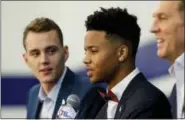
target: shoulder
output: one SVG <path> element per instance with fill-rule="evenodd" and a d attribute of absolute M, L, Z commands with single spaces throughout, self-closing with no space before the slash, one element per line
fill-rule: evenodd
<path fill-rule="evenodd" d="M 67 72 L 72 76 L 73 76 L 74 81 L 74 85 L 80 86 L 84 85 L 89 86 L 91 83 L 90 84 L 90 79 L 86 76 L 81 75 L 76 73 L 77 72 L 74 72 L 70 69 L 68 67 Z M 84 86 L 84 87 L 85 87 L 86 86 Z"/>
<path fill-rule="evenodd" d="M 74 86 L 79 92 L 84 94 L 85 93 L 91 88 L 92 88 L 93 85 L 91 83 L 88 77 L 83 76 L 76 74 L 75 75 L 75 82 Z"/>
<path fill-rule="evenodd" d="M 75 94 L 76 94 L 81 98 L 83 97 L 86 92 L 87 92 L 90 87 L 91 89 L 92 84 L 90 82 L 89 78 L 85 76 L 78 74 L 74 72 L 68 68 L 67 71 L 66 75 L 67 73 L 68 75 L 66 76 L 71 76 L 69 77 L 71 82 L 68 83 L 71 83 L 72 88 L 72 92 Z"/>
<path fill-rule="evenodd" d="M 72 89 L 73 93 L 77 94 L 81 99 L 82 99 L 87 92 L 92 88 L 98 86 L 96 87 L 101 86 L 105 86 L 100 84 L 96 85 L 92 84 L 90 81 L 89 77 L 88 77 L 84 75 L 82 75 L 78 73 L 73 72 L 73 71 L 68 68 L 68 69 L 67 71 L 70 76 L 74 76 L 70 78 L 74 79 L 72 80 L 73 82 L 73 86 L 72 84 L 73 88 Z"/>
<path fill-rule="evenodd" d="M 40 87 L 40 84 L 36 84 L 38 85 L 35 85 L 29 90 L 28 95 L 28 106 L 32 105 L 33 104 L 33 100 L 34 102 L 37 98 Z"/>
<path fill-rule="evenodd" d="M 140 84 L 140 87 L 138 84 L 138 91 L 137 89 L 136 93 L 142 95 L 140 96 L 146 99 L 150 99 L 149 100 L 153 99 L 153 100 L 163 97 L 165 98 L 166 97 L 164 93 L 158 88 L 147 80 L 146 81 L 142 81 L 144 82 Z"/>
<path fill-rule="evenodd" d="M 148 112 L 151 112 L 147 114 L 150 115 L 150 113 L 154 114 L 151 116 L 165 116 L 166 113 L 171 113 L 169 112 L 170 108 L 170 105 L 168 100 L 164 93 L 147 80 L 142 74 L 141 76 L 136 79 L 132 79 L 136 81 L 134 82 L 133 80 L 129 88 L 131 88 L 127 94 L 125 94 L 129 96 L 124 96 L 124 93 L 122 97 L 122 98 L 127 97 L 127 99 L 121 99 L 121 105 L 124 105 L 125 107 L 125 111 L 129 111 L 123 115 L 128 116 L 130 116 L 135 117 L 139 115 L 142 115 Z M 147 118 L 146 116 L 145 118 Z"/>
<path fill-rule="evenodd" d="M 40 89 L 40 84 L 38 84 L 34 85 L 32 88 L 31 86 L 30 92 L 33 92 Z"/>
<path fill-rule="evenodd" d="M 161 103 L 165 103 L 168 104 L 168 100 L 166 96 L 162 91 L 147 80 L 144 76 L 144 74 L 143 76 L 142 73 L 140 78 L 143 78 L 143 80 L 140 79 L 136 79 L 134 80 L 138 80 L 137 84 L 134 89 L 135 89 L 133 93 L 130 98 L 129 98 L 131 102 L 134 102 L 131 104 L 135 104 L 135 106 L 141 106 L 145 107 L 153 105 L 157 103 L 157 104 Z"/>
<path fill-rule="evenodd" d="M 37 94 L 38 94 L 40 88 L 40 84 L 37 84 L 32 87 L 31 88 L 29 91 L 29 98 L 34 95 Z"/>
<path fill-rule="evenodd" d="M 77 84 L 86 85 L 84 84 L 89 85 L 92 83 L 90 83 L 90 79 L 88 77 L 77 74 L 75 74 L 75 79 L 77 83 Z"/>
<path fill-rule="evenodd" d="M 138 80 L 137 85 L 135 89 L 136 89 L 135 94 L 139 94 L 141 96 L 140 98 L 144 99 L 141 97 L 143 97 L 147 99 L 154 98 L 158 98 L 160 96 L 165 96 L 163 92 L 158 88 L 155 86 L 149 81 L 148 81 L 146 77 L 141 73 L 140 75 L 140 79 L 136 79 L 134 80 Z"/>
<path fill-rule="evenodd" d="M 76 82 L 76 86 L 78 86 L 78 89 L 82 89 L 86 91 L 84 92 L 90 91 L 88 92 L 93 91 L 95 90 L 93 89 L 99 88 L 103 88 L 104 89 L 108 86 L 104 83 L 100 83 L 92 84 L 90 81 L 89 77 L 85 76 L 77 75 L 76 73 L 75 77 L 76 75 L 75 79 L 76 77 L 75 82 Z"/>

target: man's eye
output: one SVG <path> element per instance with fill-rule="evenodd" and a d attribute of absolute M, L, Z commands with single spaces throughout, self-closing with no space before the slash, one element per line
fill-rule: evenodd
<path fill-rule="evenodd" d="M 52 48 L 47 51 L 49 52 L 47 53 L 52 54 L 56 52 L 56 49 L 54 48 Z"/>
<path fill-rule="evenodd" d="M 32 51 L 31 56 L 37 57 L 39 54 L 38 52 L 33 52 Z"/>
<path fill-rule="evenodd" d="M 95 53 L 96 52 L 98 51 L 96 50 L 91 50 L 91 52 Z"/>
<path fill-rule="evenodd" d="M 95 53 L 99 51 L 96 49 L 93 49 L 89 50 L 93 53 Z"/>
<path fill-rule="evenodd" d="M 159 16 L 159 19 L 162 20 L 166 20 L 167 18 L 167 16 L 163 15 Z"/>

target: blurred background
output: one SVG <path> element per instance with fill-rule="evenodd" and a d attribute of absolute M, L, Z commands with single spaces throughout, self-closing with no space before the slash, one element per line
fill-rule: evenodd
<path fill-rule="evenodd" d="M 138 18 L 138 22 L 142 30 L 141 39 L 137 56 L 137 64 L 139 68 L 151 82 L 164 92 L 166 96 L 170 95 L 172 87 L 174 83 L 170 76 L 168 74 L 168 70 L 169 64 L 165 61 L 157 57 L 156 52 L 156 42 L 154 37 L 149 31 L 152 21 L 152 13 L 155 9 L 159 2 L 157 1 L 2 1 L 1 4 L 1 118 L 25 118 L 26 114 L 27 94 L 29 89 L 34 85 L 39 82 L 33 77 L 31 72 L 24 62 L 22 55 L 24 51 L 22 43 L 23 32 L 26 25 L 32 20 L 38 17 L 48 17 L 54 20 L 60 27 L 63 33 L 64 37 L 64 43 L 69 46 L 70 57 L 69 58 L 66 65 L 76 72 L 80 74 L 85 75 L 85 71 L 84 66 L 82 62 L 84 55 L 84 46 L 85 25 L 84 27 L 85 20 L 88 15 L 93 13 L 95 10 L 99 10 L 99 7 L 116 7 L 127 8 L 129 13 L 135 14 Z"/>

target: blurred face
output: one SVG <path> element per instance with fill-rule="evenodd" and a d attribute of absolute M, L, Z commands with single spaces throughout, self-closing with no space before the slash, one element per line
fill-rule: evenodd
<path fill-rule="evenodd" d="M 88 31 L 86 34 L 84 47 L 85 49 L 85 55 L 84 62 L 87 68 L 87 75 L 89 76 L 92 83 L 103 82 L 107 82 L 113 78 L 119 65 L 118 57 L 117 55 L 117 51 L 118 45 L 115 44 L 106 39 L 105 34 L 105 32 L 101 31 Z"/>
<path fill-rule="evenodd" d="M 67 59 L 68 55 L 68 51 L 67 47 L 65 47 L 63 48 L 58 37 L 56 33 L 56 31 L 52 30 L 48 32 L 37 33 L 33 32 L 29 32 L 26 38 L 25 42 L 26 48 L 26 52 L 23 56 L 25 61 L 27 64 L 31 69 L 33 73 L 40 82 L 46 84 L 50 83 L 48 84 L 54 83 L 58 80 L 62 73 L 64 68 L 64 64 Z"/>
<path fill-rule="evenodd" d="M 157 41 L 157 46 L 158 50 L 157 53 L 159 57 L 164 58 L 168 60 L 173 63 L 177 57 L 181 55 L 184 51 L 184 12 L 181 11 L 180 13 L 179 8 L 180 1 L 162 1 L 159 6 L 157 10 L 153 13 L 153 19 L 154 17 L 153 26 L 152 24 L 151 32 L 155 34 Z"/>

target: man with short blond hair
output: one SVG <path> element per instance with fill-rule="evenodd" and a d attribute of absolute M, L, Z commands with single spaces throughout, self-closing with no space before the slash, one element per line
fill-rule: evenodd
<path fill-rule="evenodd" d="M 79 76 L 73 72 L 67 67 L 64 65 L 67 60 L 69 55 L 68 51 L 68 47 L 63 45 L 63 37 L 62 32 L 57 24 L 52 20 L 48 18 L 41 18 L 37 18 L 32 21 L 25 29 L 23 36 L 23 43 L 25 50 L 23 57 L 25 61 L 28 66 L 32 71 L 35 77 L 39 80 L 40 84 L 33 86 L 29 93 L 28 103 L 27 110 L 27 118 L 31 119 L 42 118 L 48 118 L 53 119 L 58 118 L 57 113 L 63 101 L 64 105 L 67 98 L 70 94 L 75 94 L 81 99 L 90 86 L 89 80 Z"/>

